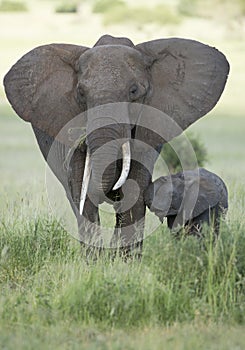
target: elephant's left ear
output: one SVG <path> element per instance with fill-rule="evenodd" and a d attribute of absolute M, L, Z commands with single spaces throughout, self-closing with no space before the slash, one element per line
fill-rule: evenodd
<path fill-rule="evenodd" d="M 220 195 L 219 190 L 216 185 L 215 182 L 211 181 L 211 177 L 202 177 L 201 175 L 199 185 L 199 190 L 198 197 L 193 210 L 193 217 L 196 217 L 203 213 L 210 208 L 214 207 L 215 206 L 219 203 Z M 191 195 L 191 188 L 189 188 L 189 192 Z"/>
<path fill-rule="evenodd" d="M 153 91 L 152 96 L 148 99 L 148 104 L 164 112 L 176 121 L 180 127 L 184 130 L 191 124 L 210 111 L 215 105 L 219 99 L 224 89 L 229 71 L 229 64 L 224 55 L 214 48 L 208 46 L 196 41 L 176 38 L 162 39 L 143 43 L 136 46 L 138 50 L 152 59 L 151 74 Z"/>

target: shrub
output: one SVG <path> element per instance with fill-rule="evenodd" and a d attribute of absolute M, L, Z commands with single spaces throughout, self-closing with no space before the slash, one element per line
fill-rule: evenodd
<path fill-rule="evenodd" d="M 170 173 L 174 173 L 178 172 L 182 170 L 182 164 L 186 165 L 185 166 L 185 170 L 189 169 L 193 169 L 196 165 L 196 159 L 199 166 L 201 167 L 205 165 L 207 161 L 207 151 L 204 145 L 196 136 L 189 132 L 187 138 L 183 137 L 176 138 L 174 141 L 174 148 L 169 144 L 165 144 L 161 152 L 161 155 L 169 169 Z M 188 147 L 189 141 L 193 148 L 196 158 L 194 160 L 193 155 L 188 152 Z"/>
<path fill-rule="evenodd" d="M 218 16 L 224 16 L 225 12 L 225 18 L 232 18 L 236 19 L 240 17 L 245 15 L 245 0 L 232 0 L 234 1 L 228 0 L 179 0 L 178 10 L 181 15 L 190 16 L 202 17 L 207 18 L 214 18 Z"/>
<path fill-rule="evenodd" d="M 235 6 L 237 5 L 237 9 L 236 16 L 237 17 L 245 16 L 245 0 L 233 0 L 232 5 Z M 227 1 L 229 0 L 225 0 Z"/>
<path fill-rule="evenodd" d="M 150 12 L 150 18 L 148 17 L 149 18 L 148 22 L 154 22 L 162 25 L 167 24 L 177 24 L 180 22 L 180 18 L 176 12 L 173 9 L 166 5 L 156 5 Z M 148 12 L 148 10 L 146 7 L 145 11 Z"/>
<path fill-rule="evenodd" d="M 121 0 L 117 0 L 113 2 L 110 0 L 98 0 L 94 6 L 93 11 L 99 13 L 103 13 L 104 19 L 104 24 L 106 25 L 122 23 L 131 23 L 137 25 L 142 25 L 150 23 L 157 23 L 162 25 L 170 23 L 178 24 L 181 18 L 168 6 L 164 5 L 158 5 L 154 7 L 132 6 L 128 6 Z"/>
<path fill-rule="evenodd" d="M 3 12 L 24 12 L 28 10 L 28 9 L 25 3 L 23 2 L 21 2 L 4 0 L 0 2 L 0 11 Z"/>
<path fill-rule="evenodd" d="M 94 2 L 93 11 L 95 13 L 105 13 L 109 11 L 113 8 L 118 7 L 126 7 L 126 5 L 123 0 L 97 0 Z"/>
<path fill-rule="evenodd" d="M 76 13 L 77 11 L 77 4 L 76 2 L 66 3 L 64 3 L 66 2 L 62 3 L 55 8 L 55 12 L 58 13 Z"/>
<path fill-rule="evenodd" d="M 198 2 L 200 2 L 200 0 L 180 0 L 179 4 L 178 9 L 180 13 L 180 14 L 190 16 L 195 16 L 197 14 Z"/>

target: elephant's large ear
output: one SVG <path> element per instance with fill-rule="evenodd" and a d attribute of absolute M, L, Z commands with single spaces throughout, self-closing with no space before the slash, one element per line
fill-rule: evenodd
<path fill-rule="evenodd" d="M 75 89 L 77 82 L 77 75 L 75 69 L 77 60 L 84 51 L 89 48 L 80 46 L 64 44 L 52 44 L 41 46 L 34 49 L 22 57 L 10 70 L 5 77 L 4 82 L 6 94 L 12 106 L 18 115 L 25 120 L 31 122 L 34 127 L 40 129 L 50 136 L 56 136 L 59 131 L 68 121 L 81 112 L 81 108 L 76 99 Z"/>
<path fill-rule="evenodd" d="M 182 203 L 182 208 L 185 212 L 186 220 L 192 217 L 193 218 L 198 216 L 203 213 L 207 210 L 217 205 L 220 199 L 220 189 L 217 185 L 217 181 L 214 181 L 211 173 L 209 173 L 204 169 L 200 168 L 200 172 L 199 176 L 193 176 L 192 173 L 189 179 L 187 173 L 185 176 L 185 197 Z M 195 202 L 192 200 L 196 198 Z"/>
<path fill-rule="evenodd" d="M 137 49 L 152 59 L 151 73 L 153 89 L 152 96 L 148 99 L 148 104 L 164 112 L 169 116 L 174 119 L 183 130 L 198 119 L 210 111 L 215 105 L 219 99 L 223 91 L 229 71 L 229 64 L 223 54 L 215 49 L 196 41 L 176 38 L 170 39 L 161 39 L 143 43 L 136 46 Z"/>
<path fill-rule="evenodd" d="M 208 209 L 213 207 L 218 204 L 219 200 L 219 189 L 213 181 L 210 181 L 210 177 L 200 177 L 199 190 L 197 201 L 193 210 L 193 217 L 197 217 L 198 216 Z"/>

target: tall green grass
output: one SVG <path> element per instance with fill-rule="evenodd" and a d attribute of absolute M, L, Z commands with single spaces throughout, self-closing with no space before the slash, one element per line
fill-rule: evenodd
<path fill-rule="evenodd" d="M 118 258 L 113 263 L 107 255 L 89 264 L 82 258 L 79 246 L 55 220 L 42 218 L 26 221 L 16 218 L 13 226 L 1 221 L 0 254 L 0 343 L 2 347 L 23 349 L 44 348 L 71 349 L 133 349 L 139 346 L 143 349 L 162 349 L 162 346 L 172 349 L 179 349 L 180 344 L 185 344 L 185 349 L 201 348 L 215 348 L 230 349 L 236 344 L 243 348 L 245 344 L 245 338 L 241 328 L 244 323 L 245 293 L 245 260 L 244 256 L 245 242 L 245 226 L 235 222 L 223 222 L 220 237 L 214 246 L 211 234 L 207 229 L 205 240 L 201 242 L 193 238 L 177 241 L 171 235 L 167 228 L 163 226 L 153 235 L 146 240 L 142 262 L 134 261 L 126 264 Z M 226 337 L 228 329 L 230 336 Z"/>
<path fill-rule="evenodd" d="M 82 258 L 78 242 L 74 241 L 56 221 L 41 219 L 27 221 L 16 220 L 14 225 L 7 225 L 2 219 L 0 244 L 1 260 L 0 280 L 1 292 L 0 306 L 2 326 L 12 324 L 23 324 L 34 325 L 38 322 L 41 327 L 66 321 L 86 325 L 93 325 L 102 329 L 162 326 L 172 325 L 178 322 L 194 321 L 197 317 L 204 321 L 235 323 L 244 323 L 245 262 L 244 254 L 245 244 L 245 226 L 234 222 L 223 222 L 220 236 L 216 244 L 213 243 L 212 232 L 207 229 L 205 240 L 201 242 L 194 238 L 183 239 L 177 242 L 166 227 L 162 226 L 157 232 L 145 241 L 144 255 L 142 261 L 133 261 L 127 264 L 119 258 L 112 262 L 109 255 L 102 257 L 96 262 L 88 263 Z"/>

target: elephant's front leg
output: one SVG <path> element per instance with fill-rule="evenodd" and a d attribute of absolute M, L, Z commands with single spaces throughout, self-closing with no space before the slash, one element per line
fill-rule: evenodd
<path fill-rule="evenodd" d="M 132 255 L 135 256 L 140 257 L 142 253 L 144 234 L 144 230 L 146 207 L 144 200 L 144 190 L 148 187 L 151 180 L 151 175 L 153 170 L 154 164 L 151 154 L 141 156 L 140 161 L 136 160 L 132 160 L 131 170 L 127 180 L 121 191 L 122 192 L 121 196 L 122 200 L 118 203 L 115 203 L 115 207 L 117 214 L 117 226 L 115 230 L 115 234 L 119 243 L 121 253 L 127 257 Z"/>
<path fill-rule="evenodd" d="M 120 252 L 126 257 L 134 256 L 135 257 L 140 258 L 142 254 L 143 243 L 144 235 L 145 213 L 145 206 L 143 201 L 139 200 L 130 210 L 120 214 L 121 218 L 120 237 Z"/>
<path fill-rule="evenodd" d="M 79 210 L 81 192 L 82 182 L 86 153 L 86 149 L 84 145 L 80 149 L 76 149 L 71 159 L 70 164 L 70 168 L 68 178 L 68 188 L 67 195 L 72 207 L 74 213 L 77 219 L 79 240 L 81 245 L 82 251 L 87 258 L 89 257 L 96 258 L 101 252 L 103 242 L 101 242 L 100 225 L 99 211 L 97 206 L 87 197 L 84 206 L 83 214 L 81 216 Z"/>
<path fill-rule="evenodd" d="M 100 224 L 99 212 L 98 207 L 97 208 L 88 197 L 85 202 L 83 214 L 82 216 L 78 213 L 77 221 L 78 223 L 79 237 L 82 250 L 85 254 L 86 258 L 90 258 L 95 259 L 100 255 L 103 249 L 103 243 L 101 235 Z"/>

